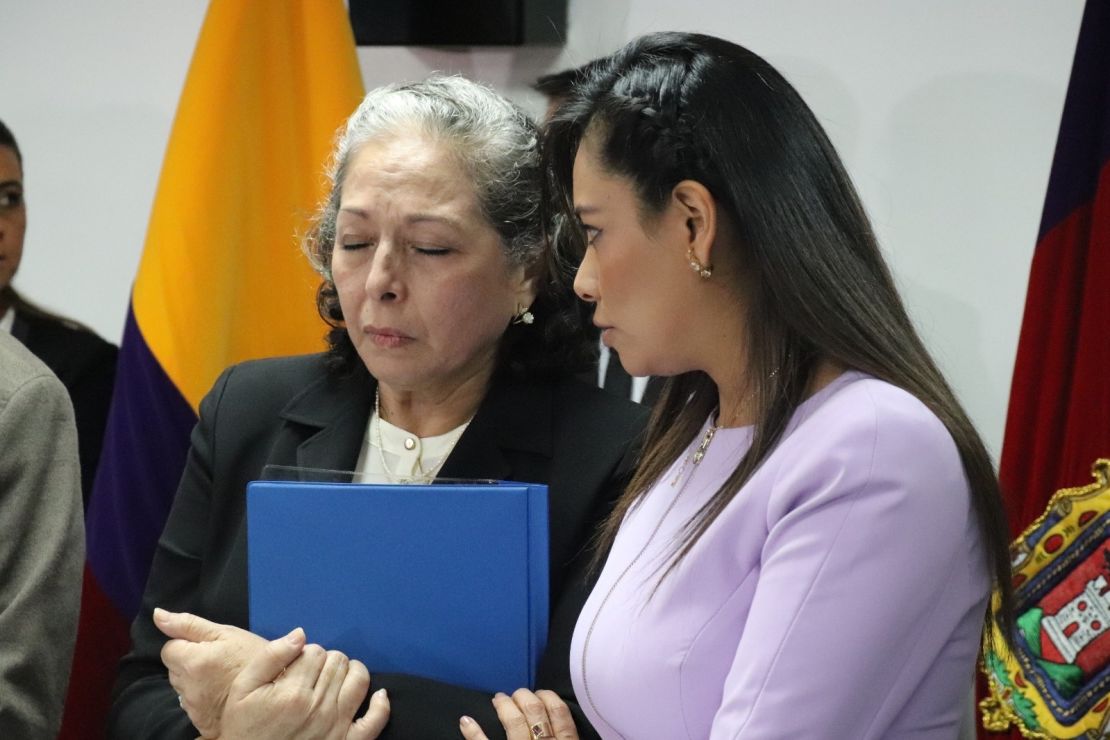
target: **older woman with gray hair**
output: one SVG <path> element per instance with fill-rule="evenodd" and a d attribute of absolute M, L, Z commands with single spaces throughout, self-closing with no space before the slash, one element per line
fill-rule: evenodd
<path fill-rule="evenodd" d="M 114 696 L 110 734 L 119 738 L 457 737 L 460 715 L 496 725 L 490 695 L 416 676 L 384 674 L 323 646 L 307 645 L 301 630 L 271 643 L 247 631 L 244 490 L 269 464 L 355 471 L 361 480 L 430 480 L 435 477 L 512 479 L 549 485 L 552 624 L 538 679 L 575 708 L 568 667 L 569 638 L 585 591 L 581 574 L 591 533 L 625 483 L 630 447 L 643 425 L 641 410 L 572 378 L 590 361 L 590 345 L 577 320 L 580 310 L 570 290 L 550 269 L 538 205 L 542 186 L 536 127 L 518 108 L 485 87 L 457 77 L 434 77 L 418 84 L 384 86 L 369 93 L 340 136 L 331 173 L 332 188 L 305 246 L 322 279 L 317 308 L 330 327 L 326 354 L 243 363 L 225 371 L 201 406 L 186 469 L 154 560 L 140 613 L 132 628 L 133 649 L 123 661 Z"/>

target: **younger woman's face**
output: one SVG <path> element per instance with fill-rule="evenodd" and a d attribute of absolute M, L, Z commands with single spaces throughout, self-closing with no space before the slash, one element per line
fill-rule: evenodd
<path fill-rule="evenodd" d="M 8 287 L 20 263 L 26 226 L 26 211 L 23 190 L 23 175 L 21 166 L 14 150 L 7 146 L 0 146 L 0 289 Z"/>
<path fill-rule="evenodd" d="M 683 307 L 694 280 L 685 256 L 685 221 L 668 205 L 660 213 L 644 216 L 639 198 L 630 179 L 604 170 L 593 133 L 583 139 L 573 167 L 574 209 L 585 231 L 588 245 L 574 281 L 575 291 L 581 299 L 595 304 L 594 323 L 602 330 L 601 341 L 618 352 L 625 368 L 634 375 L 672 375 L 692 369 L 684 347 L 690 320 Z"/>

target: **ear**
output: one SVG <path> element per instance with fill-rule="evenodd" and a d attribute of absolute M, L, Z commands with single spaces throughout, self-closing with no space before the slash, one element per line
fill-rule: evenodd
<path fill-rule="evenodd" d="M 709 190 L 702 183 L 692 180 L 683 180 L 674 186 L 671 196 L 671 206 L 683 222 L 687 249 L 692 249 L 698 260 L 705 266 L 712 265 L 712 251 L 718 228 L 716 202 Z"/>
<path fill-rule="evenodd" d="M 536 280 L 524 266 L 512 268 L 511 279 L 514 306 L 511 307 L 514 311 L 517 305 L 527 307 L 531 306 L 537 295 Z"/>

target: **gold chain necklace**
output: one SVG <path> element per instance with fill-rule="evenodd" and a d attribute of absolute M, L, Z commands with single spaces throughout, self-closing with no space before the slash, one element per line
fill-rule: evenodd
<path fill-rule="evenodd" d="M 709 446 L 720 427 L 715 422 L 711 422 L 700 444 L 692 454 L 685 457 L 682 465 L 670 483 L 671 488 L 675 487 L 679 480 L 685 472 L 688 465 L 697 466 L 703 459 Z"/>
<path fill-rule="evenodd" d="M 414 477 L 395 474 L 388 464 L 384 452 L 384 447 L 381 429 L 383 419 L 380 406 L 380 389 L 375 387 L 374 410 L 377 419 L 375 441 L 382 467 L 390 483 L 413 482 L 429 483 L 434 480 L 439 471 L 443 467 L 459 439 L 468 426 L 469 420 L 459 427 L 447 447 L 447 452 L 431 471 L 424 471 L 420 454 L 417 458 L 418 475 Z"/>

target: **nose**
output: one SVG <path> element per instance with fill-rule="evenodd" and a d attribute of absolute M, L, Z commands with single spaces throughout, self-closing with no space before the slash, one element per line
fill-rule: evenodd
<path fill-rule="evenodd" d="M 404 294 L 402 277 L 403 269 L 403 256 L 399 254 L 392 241 L 382 241 L 374 249 L 366 279 L 366 287 L 367 295 L 372 299 L 387 302 L 392 302 L 402 299 Z"/>
<path fill-rule="evenodd" d="M 596 302 L 599 297 L 595 251 L 593 247 L 588 247 L 576 273 L 573 286 L 576 293 L 582 300 L 592 303 Z"/>

